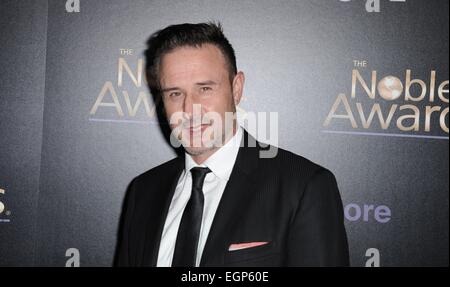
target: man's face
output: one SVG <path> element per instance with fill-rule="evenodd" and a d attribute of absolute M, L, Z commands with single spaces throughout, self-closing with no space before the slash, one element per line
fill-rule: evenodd
<path fill-rule="evenodd" d="M 174 135 L 183 145 L 186 151 L 192 155 L 201 155 L 215 149 L 227 140 L 233 127 L 225 123 L 225 114 L 235 113 L 237 105 L 241 98 L 244 79 L 242 72 L 238 73 L 231 83 L 228 68 L 225 58 L 219 48 L 211 44 L 205 44 L 200 47 L 181 47 L 164 55 L 161 59 L 159 70 L 161 90 L 165 111 Z"/>

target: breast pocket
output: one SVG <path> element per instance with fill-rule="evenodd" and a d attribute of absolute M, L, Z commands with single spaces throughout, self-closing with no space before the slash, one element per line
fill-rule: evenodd
<path fill-rule="evenodd" d="M 276 243 L 274 242 L 269 242 L 263 245 L 236 250 L 230 251 L 227 250 L 224 258 L 225 263 L 241 263 L 257 261 L 262 260 L 268 258 L 277 254 Z"/>

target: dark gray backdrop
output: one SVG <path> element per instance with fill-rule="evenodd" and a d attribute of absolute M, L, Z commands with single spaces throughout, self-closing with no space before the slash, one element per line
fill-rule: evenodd
<path fill-rule="evenodd" d="M 236 51 L 239 69 L 246 73 L 246 82 L 241 110 L 249 112 L 278 112 L 278 142 L 270 141 L 327 167 L 335 173 L 346 209 L 346 225 L 349 236 L 352 266 L 364 266 L 373 261 L 373 247 L 379 254 L 379 266 L 448 266 L 448 162 L 448 133 L 439 128 L 439 116 L 431 116 L 431 132 L 423 131 L 426 104 L 448 108 L 448 104 L 441 101 L 406 102 L 403 96 L 391 102 L 378 97 L 370 100 L 358 83 L 356 99 L 350 99 L 352 70 L 356 69 L 369 84 L 371 71 L 377 71 L 377 81 L 388 75 L 397 76 L 405 86 L 405 71 L 410 68 L 413 79 L 422 79 L 429 87 L 431 70 L 436 71 L 436 93 L 440 84 L 449 79 L 448 61 L 448 0 L 394 2 L 381 0 L 380 12 L 369 13 L 365 8 L 365 1 L 122 1 L 80 1 L 80 12 L 66 12 L 66 1 L 2 1 L 0 5 L 1 40 L 0 91 L 0 188 L 4 190 L 0 200 L 5 207 L 0 216 L 0 266 L 65 266 L 70 257 L 65 255 L 68 249 L 75 248 L 80 252 L 80 266 L 110 266 L 112 262 L 121 207 L 126 187 L 133 177 L 174 157 L 174 153 L 164 140 L 156 121 L 141 104 L 135 115 L 130 115 L 123 92 L 127 92 L 133 106 L 139 92 L 149 95 L 144 83 L 138 88 L 125 72 L 122 86 L 118 87 L 118 62 L 121 57 L 135 72 L 149 34 L 170 24 L 219 20 Z M 362 128 L 356 105 L 358 101 L 367 114 L 376 102 L 386 115 L 391 105 L 413 104 L 420 109 L 420 131 L 400 131 L 394 123 L 384 130 L 376 121 L 367 129 Z M 353 129 L 347 120 L 333 119 L 328 127 L 323 124 L 339 93 L 345 93 L 359 127 Z M 100 106 L 94 114 L 90 113 L 99 95 L 110 81 L 124 114 L 120 116 L 114 107 Z M 111 92 L 107 92 L 102 103 L 112 102 Z M 367 62 L 365 67 L 355 67 L 354 60 Z M 421 94 L 416 85 L 411 88 L 411 94 Z M 374 216 L 376 207 L 385 215 Z M 122 49 L 132 49 L 132 54 L 125 54 Z M 406 112 L 400 112 L 394 116 L 394 121 Z M 364 205 L 369 212 L 364 216 Z"/>

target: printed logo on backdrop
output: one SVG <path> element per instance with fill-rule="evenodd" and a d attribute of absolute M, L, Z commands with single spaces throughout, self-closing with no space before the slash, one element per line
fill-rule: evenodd
<path fill-rule="evenodd" d="M 0 223 L 8 223 L 10 222 L 10 218 L 11 212 L 6 206 L 3 200 L 2 196 L 5 195 L 6 191 L 4 189 L 0 188 Z"/>
<path fill-rule="evenodd" d="M 382 0 L 366 0 L 365 3 L 365 10 L 369 13 L 377 13 L 381 12 L 381 4 Z M 385 2 L 398 3 L 406 3 L 406 0 L 384 0 Z M 352 2 L 352 0 L 338 0 L 341 2 Z M 363 1 L 357 0 L 353 2 L 357 2 L 358 4 L 363 3 L 365 2 Z"/>
<path fill-rule="evenodd" d="M 67 0 L 65 6 L 66 12 L 71 13 L 79 13 L 80 11 L 80 0 Z"/>
<path fill-rule="evenodd" d="M 346 219 L 351 222 L 370 222 L 383 223 L 381 224 L 388 223 L 391 219 L 391 210 L 388 206 L 384 205 L 380 205 L 376 206 L 372 204 L 363 204 L 361 207 L 359 204 L 351 203 L 345 206 L 344 211 L 344 215 Z"/>
<path fill-rule="evenodd" d="M 147 124 L 150 123 L 157 123 L 156 108 L 160 103 L 155 103 L 151 97 L 145 75 L 144 59 L 135 57 L 135 49 L 120 49 L 120 56 L 114 60 L 117 68 L 117 77 L 113 80 L 106 80 L 103 84 L 90 111 L 90 121 L 116 122 L 139 123 Z M 237 109 L 242 114 L 246 114 L 245 110 L 238 106 Z M 241 100 L 245 102 L 245 97 Z"/>
<path fill-rule="evenodd" d="M 78 249 L 76 248 L 70 248 L 66 250 L 65 255 L 68 258 L 65 264 L 65 267 L 80 267 L 80 253 Z"/>
<path fill-rule="evenodd" d="M 448 140 L 448 117 L 449 107 L 448 88 L 449 80 L 442 78 L 438 71 L 432 69 L 426 74 L 419 74 L 408 68 L 399 74 L 383 73 L 368 68 L 368 61 L 353 61 L 354 69 L 348 74 L 349 84 L 346 90 L 338 94 L 328 113 L 323 124 L 326 133 L 361 135 L 399 137 L 427 138 Z"/>
<path fill-rule="evenodd" d="M 120 56 L 114 60 L 115 63 L 117 76 L 114 80 L 110 79 L 105 81 L 100 89 L 95 101 L 90 111 L 90 121 L 111 122 L 144 123 L 142 124 L 156 123 L 157 119 L 155 106 L 159 103 L 153 103 L 148 90 L 146 79 L 144 75 L 144 63 L 143 59 L 134 57 L 134 49 L 120 49 Z"/>
<path fill-rule="evenodd" d="M 380 251 L 376 248 L 370 248 L 366 250 L 365 256 L 369 258 L 366 260 L 365 267 L 380 267 Z"/>

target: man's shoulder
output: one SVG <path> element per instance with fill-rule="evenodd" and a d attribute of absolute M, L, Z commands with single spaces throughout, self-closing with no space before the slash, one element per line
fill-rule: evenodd
<path fill-rule="evenodd" d="M 327 168 L 305 157 L 285 149 L 279 148 L 276 157 L 265 159 L 260 159 L 258 164 L 261 176 L 261 180 L 270 182 L 275 179 L 283 187 L 282 191 L 292 203 L 298 203 L 300 199 L 304 196 L 306 190 L 312 191 L 313 197 L 321 199 L 328 198 L 336 195 L 337 187 L 337 183 L 335 175 Z"/>
<path fill-rule="evenodd" d="M 278 147 L 277 148 L 277 152 L 275 156 L 266 158 L 270 161 L 272 159 L 280 164 L 284 166 L 298 168 L 314 170 L 316 170 L 324 167 L 303 156 L 293 152 L 289 150 Z M 264 159 L 263 156 L 262 159 Z"/>
<path fill-rule="evenodd" d="M 163 163 L 144 172 L 140 174 L 135 177 L 135 181 L 140 181 L 138 182 L 153 180 L 157 179 L 156 180 L 160 179 L 164 176 L 166 176 L 172 172 L 179 166 L 181 158 L 177 157 L 176 157 L 172 159 Z"/>
<path fill-rule="evenodd" d="M 272 169 L 278 169 L 281 173 L 290 178 L 295 177 L 299 178 L 306 179 L 310 178 L 317 174 L 327 174 L 333 176 L 332 172 L 325 167 L 303 156 L 295 153 L 291 151 L 278 147 L 277 149 L 277 153 L 274 157 L 268 158 L 261 158 L 260 162 L 265 166 Z"/>

